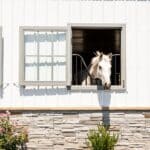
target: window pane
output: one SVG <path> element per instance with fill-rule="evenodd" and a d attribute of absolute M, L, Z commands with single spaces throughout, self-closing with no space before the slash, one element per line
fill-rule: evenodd
<path fill-rule="evenodd" d="M 37 81 L 37 68 L 38 66 L 37 61 L 37 57 L 26 57 L 25 62 L 25 80 L 28 81 Z"/>
<path fill-rule="evenodd" d="M 51 55 L 52 53 L 52 32 L 39 32 L 38 40 L 39 44 L 39 54 L 42 55 Z"/>
<path fill-rule="evenodd" d="M 66 81 L 66 61 L 65 57 L 54 57 L 53 70 L 53 75 L 54 81 Z"/>
<path fill-rule="evenodd" d="M 25 49 L 25 54 L 28 55 L 37 55 L 37 44 L 38 46 L 37 41 L 37 32 L 30 32 L 28 31 L 27 33 L 27 30 L 24 34 Z"/>
<path fill-rule="evenodd" d="M 39 80 L 42 81 L 52 81 L 52 58 L 50 57 L 40 57 L 39 62 L 40 60 L 39 65 Z"/>
<path fill-rule="evenodd" d="M 53 42 L 54 46 L 53 49 L 54 55 L 66 55 L 66 32 L 53 32 Z"/>

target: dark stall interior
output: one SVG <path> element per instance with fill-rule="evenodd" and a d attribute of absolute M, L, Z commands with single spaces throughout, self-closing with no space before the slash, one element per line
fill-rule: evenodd
<path fill-rule="evenodd" d="M 121 29 L 105 29 L 99 28 L 101 29 L 97 29 L 91 28 L 93 29 L 72 28 L 72 53 L 74 54 L 78 54 L 83 57 L 84 60 L 87 66 L 89 65 L 92 58 L 97 50 L 104 53 L 105 54 L 111 53 L 114 55 L 112 59 L 112 72 L 111 79 L 112 85 L 119 85 L 120 83 L 121 70 L 120 65 L 121 67 L 120 62 L 121 40 Z M 81 65 L 79 58 L 73 57 L 72 70 L 73 74 L 75 74 L 81 70 L 81 66 L 83 70 L 83 68 Z M 77 77 L 71 76 L 73 77 L 72 84 L 74 85 L 78 85 L 82 84 L 77 80 L 79 79 L 74 79 Z M 115 55 L 115 54 L 120 54 L 116 56 Z"/>

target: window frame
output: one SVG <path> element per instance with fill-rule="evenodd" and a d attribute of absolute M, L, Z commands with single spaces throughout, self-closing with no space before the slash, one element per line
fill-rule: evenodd
<path fill-rule="evenodd" d="M 25 78 L 25 49 L 24 36 L 24 32 L 27 31 L 35 31 L 39 32 L 38 31 L 42 32 L 47 31 L 53 31 L 60 32 L 58 31 L 66 32 L 66 56 L 65 54 L 66 60 L 66 71 L 67 69 L 67 65 L 68 67 L 67 60 L 67 28 L 65 27 L 49 27 L 43 26 L 45 27 L 41 26 L 40 27 L 38 26 L 21 26 L 19 29 L 19 41 L 20 39 L 19 44 L 19 85 L 22 86 L 63 86 L 67 84 L 67 70 L 66 73 L 66 81 L 26 81 Z M 52 57 L 54 57 L 53 54 Z"/>
<path fill-rule="evenodd" d="M 126 90 L 126 24 L 118 24 L 112 23 L 114 24 L 108 23 L 104 24 L 100 23 L 101 24 L 91 23 L 70 23 L 66 26 L 68 27 L 60 27 L 53 26 L 49 27 L 45 26 L 21 26 L 19 29 L 19 35 L 20 39 L 19 44 L 19 84 L 22 86 L 57 86 L 61 85 L 63 86 L 67 86 L 69 90 L 102 90 L 104 89 L 100 86 L 94 85 L 84 86 L 78 85 L 80 86 L 73 85 L 71 84 L 72 80 L 72 29 L 73 27 L 78 28 L 89 28 L 94 28 L 105 29 L 109 28 L 113 29 L 117 28 L 121 28 L 121 85 L 113 86 L 112 85 L 111 90 Z M 24 31 L 65 31 L 66 33 L 66 81 L 25 81 L 25 56 L 24 37 Z"/>
<path fill-rule="evenodd" d="M 104 90 L 102 86 L 92 85 L 86 86 L 76 85 L 72 85 L 72 51 L 72 28 L 89 29 L 95 28 L 100 29 L 110 29 L 121 28 L 121 62 L 121 85 L 113 85 L 110 90 L 124 90 L 122 91 L 126 90 L 126 24 L 108 23 L 97 23 L 99 24 L 93 23 L 72 23 L 68 24 L 68 56 L 68 60 L 67 60 L 69 65 L 67 75 L 68 73 L 68 79 L 67 84 L 69 88 L 69 89 L 74 90 Z"/>
<path fill-rule="evenodd" d="M 2 28 L 0 25 L 0 87 L 2 87 L 3 83 L 3 45 L 2 32 Z"/>

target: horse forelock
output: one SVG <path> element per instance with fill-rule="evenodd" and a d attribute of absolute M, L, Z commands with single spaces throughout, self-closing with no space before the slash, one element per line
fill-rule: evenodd
<path fill-rule="evenodd" d="M 98 64 L 101 59 L 100 55 L 96 55 L 98 56 L 93 57 L 91 61 L 91 65 L 95 65 Z"/>

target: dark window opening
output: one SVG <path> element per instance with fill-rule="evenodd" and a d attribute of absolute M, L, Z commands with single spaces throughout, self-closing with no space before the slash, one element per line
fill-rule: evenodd
<path fill-rule="evenodd" d="M 94 54 L 97 50 L 104 53 L 105 54 L 112 53 L 113 55 L 112 60 L 111 79 L 111 84 L 114 85 L 120 85 L 121 83 L 121 35 L 121 28 L 101 28 L 97 29 L 92 28 L 88 29 L 82 28 L 77 28 L 73 27 L 72 30 L 72 85 L 81 85 L 81 80 L 82 80 L 81 76 L 83 76 L 85 70 L 88 74 L 86 67 L 90 66 L 91 58 L 95 56 Z M 100 83 L 100 82 L 95 81 L 92 85 L 96 85 Z"/>

